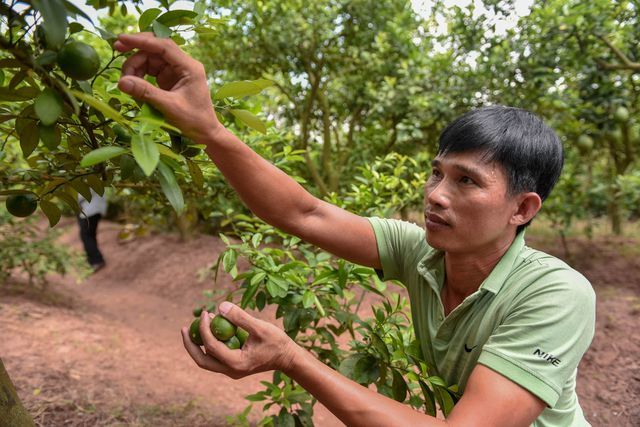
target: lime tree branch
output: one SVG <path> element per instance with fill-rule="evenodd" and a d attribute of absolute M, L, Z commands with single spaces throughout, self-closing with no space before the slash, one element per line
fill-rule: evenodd
<path fill-rule="evenodd" d="M 625 54 L 608 39 L 604 35 L 596 36 L 601 40 L 602 40 L 618 59 L 621 62 L 615 63 L 607 62 L 602 60 L 598 60 L 598 64 L 602 69 L 607 70 L 628 70 L 636 72 L 640 70 L 640 63 L 630 60 L 628 56 Z"/>

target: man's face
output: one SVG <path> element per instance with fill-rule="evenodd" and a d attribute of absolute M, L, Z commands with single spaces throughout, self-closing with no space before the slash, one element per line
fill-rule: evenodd
<path fill-rule="evenodd" d="M 495 163 L 488 163 L 482 159 L 482 152 L 472 151 L 437 156 L 432 163 L 432 173 L 425 186 L 425 219 L 428 243 L 432 247 L 452 253 L 482 253 L 500 248 L 511 242 L 516 226 L 509 224 L 509 220 L 519 207 L 516 198 L 507 195 L 507 179 L 502 167 Z"/>

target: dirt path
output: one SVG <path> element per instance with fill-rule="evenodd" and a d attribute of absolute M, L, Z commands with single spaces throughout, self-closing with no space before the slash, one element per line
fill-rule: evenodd
<path fill-rule="evenodd" d="M 118 224 L 102 223 L 99 236 L 108 265 L 80 285 L 71 278 L 54 278 L 47 294 L 17 291 L 0 294 L 0 354 L 25 403 L 40 425 L 91 426 L 102 425 L 207 426 L 230 425 L 225 417 L 241 412 L 248 403 L 242 398 L 263 388 L 258 381 L 270 378 L 270 374 L 257 375 L 238 381 L 203 371 L 195 366 L 182 347 L 179 329 L 190 320 L 191 309 L 203 300 L 202 292 L 211 287 L 211 282 L 198 282 L 198 272 L 216 259 L 223 246 L 215 237 L 201 236 L 183 244 L 175 236 L 160 235 L 144 237 L 126 244 L 117 243 Z M 578 385 L 581 404 L 593 425 L 629 426 L 640 425 L 640 365 L 637 356 L 640 352 L 640 336 L 637 319 L 640 312 L 640 266 L 630 258 L 615 256 L 620 247 L 619 241 L 597 245 L 600 251 L 597 258 L 592 255 L 592 244 L 575 242 L 577 266 L 594 284 L 598 297 L 598 325 L 596 339 L 580 367 Z M 317 406 L 316 425 L 329 427 L 341 425 L 329 412 Z M 62 241 L 79 249 L 74 222 L 69 222 Z M 260 419 L 262 404 L 254 405 L 250 420 Z M 273 311 L 258 313 L 265 320 L 274 321 Z M 226 288 L 233 285 L 223 279 L 219 285 Z"/>
<path fill-rule="evenodd" d="M 270 374 L 256 375 L 237 381 L 198 369 L 182 347 L 180 328 L 191 320 L 191 309 L 204 300 L 202 292 L 211 287 L 211 282 L 198 282 L 198 272 L 214 261 L 224 246 L 215 238 L 204 235 L 184 244 L 173 236 L 150 236 L 122 245 L 117 240 L 118 225 L 103 222 L 98 236 L 108 265 L 79 285 L 71 278 L 53 278 L 49 295 L 13 295 L 0 298 L 0 344 L 0 355 L 24 399 L 43 425 L 62 425 L 65 417 L 71 417 L 69 405 L 75 405 L 82 415 L 79 419 L 71 419 L 72 425 L 148 424 L 151 417 L 153 425 L 227 425 L 226 416 L 240 413 L 248 403 L 243 397 L 261 390 L 260 380 L 270 380 Z M 331 414 L 320 409 L 316 415 L 318 425 L 341 425 Z M 79 249 L 74 225 L 70 225 L 62 240 Z M 273 312 L 265 311 L 258 316 L 273 321 Z M 255 405 L 253 420 L 259 420 L 261 405 Z M 49 303 L 51 299 L 63 301 L 62 305 Z M 223 280 L 221 286 L 232 286 Z"/>

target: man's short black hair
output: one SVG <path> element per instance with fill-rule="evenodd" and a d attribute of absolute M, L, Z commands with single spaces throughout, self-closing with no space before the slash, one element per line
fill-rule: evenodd
<path fill-rule="evenodd" d="M 482 151 L 488 162 L 495 162 L 503 167 L 507 178 L 508 193 L 512 195 L 531 191 L 537 193 L 544 202 L 559 178 L 564 161 L 563 147 L 556 133 L 532 112 L 518 108 L 495 105 L 472 110 L 461 116 L 448 125 L 440 136 L 438 155 L 445 156 L 449 153 L 468 151 Z M 528 223 L 519 227 L 518 231 L 526 227 Z"/>

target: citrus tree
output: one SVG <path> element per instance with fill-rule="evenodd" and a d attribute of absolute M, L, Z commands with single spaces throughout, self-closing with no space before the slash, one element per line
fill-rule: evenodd
<path fill-rule="evenodd" d="M 625 0 L 601 0 L 586 2 L 570 0 L 533 2 L 531 8 L 516 14 L 516 2 L 483 1 L 470 8 L 447 8 L 444 2 L 436 2 L 436 8 L 450 24 L 450 30 L 439 38 L 456 55 L 461 68 L 453 74 L 465 76 L 468 94 L 476 94 L 480 103 L 493 102 L 519 106 L 538 112 L 558 132 L 565 146 L 567 168 L 560 185 L 542 211 L 557 225 L 562 234 L 576 218 L 585 219 L 605 215 L 609 217 L 613 234 L 621 234 L 623 221 L 636 210 L 635 205 L 627 203 L 629 192 L 637 194 L 640 188 L 631 189 L 632 175 L 639 162 L 640 142 L 638 135 L 638 37 L 639 13 L 637 2 Z M 499 29 L 508 16 L 518 23 L 513 28 Z"/>

